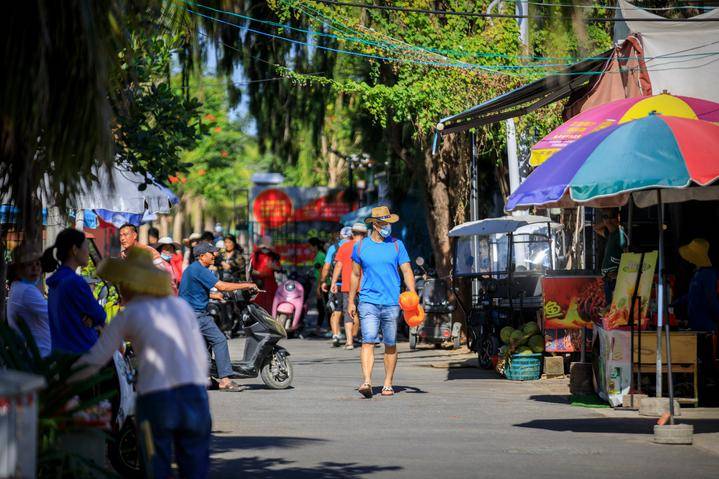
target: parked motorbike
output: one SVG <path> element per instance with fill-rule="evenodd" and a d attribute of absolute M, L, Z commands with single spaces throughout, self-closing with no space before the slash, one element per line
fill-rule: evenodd
<path fill-rule="evenodd" d="M 478 354 L 478 364 L 481 369 L 493 369 L 494 365 L 493 358 L 498 352 L 500 346 L 499 333 L 502 328 L 510 324 L 511 320 L 507 313 L 494 306 L 492 301 L 497 289 L 497 281 L 492 278 L 481 280 L 476 306 L 470 310 L 468 321 L 468 334 L 469 340 L 468 345 L 470 349 Z"/>
<path fill-rule="evenodd" d="M 293 378 L 293 368 L 289 358 L 290 353 L 278 344 L 281 339 L 287 338 L 287 333 L 283 325 L 273 319 L 268 312 L 261 307 L 251 302 L 258 290 L 239 290 L 223 293 L 226 302 L 233 310 L 233 316 L 238 318 L 239 324 L 245 334 L 245 344 L 243 357 L 241 361 L 232 363 L 236 377 L 247 378 L 254 378 L 259 375 L 266 386 L 271 389 L 285 389 L 291 386 Z M 217 381 L 213 378 L 213 382 L 216 386 Z"/>
<path fill-rule="evenodd" d="M 107 453 L 111 464 L 120 476 L 130 478 L 140 478 L 144 476 L 141 464 L 141 454 L 137 424 L 135 417 L 135 407 L 136 393 L 135 389 L 136 377 L 136 370 L 132 362 L 133 355 L 131 348 L 126 348 L 124 353 L 117 351 L 112 355 L 119 388 L 119 396 L 114 404 L 113 421 L 107 443 Z"/>
<path fill-rule="evenodd" d="M 301 337 L 301 332 L 303 328 L 304 318 L 308 309 L 307 295 L 308 289 L 302 280 L 304 279 L 296 272 L 290 273 L 285 281 L 281 282 L 274 296 L 272 310 L 272 317 L 286 329 L 288 336 L 296 336 Z"/>
<path fill-rule="evenodd" d="M 419 326 L 410 328 L 409 337 L 409 343 L 410 349 L 416 349 L 419 342 L 423 342 L 436 345 L 434 347 L 448 346 L 456 349 L 460 348 L 461 332 L 461 323 L 453 321 L 452 316 L 455 307 L 449 300 L 449 289 L 447 281 L 437 277 L 435 270 L 424 268 L 424 259 L 420 256 L 414 261 L 418 268 L 415 274 L 417 278 L 415 282 L 420 301 L 425 313 L 425 321 Z"/>

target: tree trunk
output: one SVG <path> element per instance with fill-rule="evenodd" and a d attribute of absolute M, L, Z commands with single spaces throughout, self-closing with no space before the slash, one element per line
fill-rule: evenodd
<path fill-rule="evenodd" d="M 168 236 L 169 234 L 169 224 L 170 220 L 169 215 L 164 214 L 159 216 L 159 231 L 160 237 Z"/>
<path fill-rule="evenodd" d="M 453 136 L 443 141 L 437 154 L 433 156 L 431 145 L 424 145 L 424 179 L 427 198 L 427 222 L 437 270 L 440 276 L 449 276 L 451 268 L 451 244 L 448 234 L 450 229 L 455 225 L 464 221 L 467 203 L 467 182 L 468 148 L 460 143 L 460 139 Z"/>
<path fill-rule="evenodd" d="M 202 206 L 200 198 L 191 195 L 188 199 L 189 212 L 191 217 L 192 225 L 192 232 L 202 233 Z"/>
<path fill-rule="evenodd" d="M 185 206 L 185 202 L 182 200 L 175 212 L 173 220 L 173 232 L 172 236 L 174 241 L 181 242 L 184 236 L 184 228 L 185 212 L 184 210 Z"/>

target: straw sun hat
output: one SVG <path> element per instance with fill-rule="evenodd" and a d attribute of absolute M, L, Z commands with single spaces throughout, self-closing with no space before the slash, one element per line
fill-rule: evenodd
<path fill-rule="evenodd" d="M 679 253 L 682 258 L 688 262 L 698 267 L 711 267 L 711 262 L 708 253 L 710 245 L 708 241 L 700 238 L 696 238 L 686 245 L 679 247 Z"/>
<path fill-rule="evenodd" d="M 372 208 L 370 216 L 365 219 L 365 223 L 373 223 L 379 221 L 390 223 L 396 223 L 399 219 L 398 215 L 392 214 L 387 206 L 381 206 Z"/>
<path fill-rule="evenodd" d="M 172 294 L 171 279 L 168 273 L 157 268 L 153 263 L 152 252 L 136 247 L 132 247 L 127 252 L 126 259 L 109 258 L 102 261 L 97 268 L 97 274 L 102 279 L 138 294 L 157 296 L 168 296 Z"/>

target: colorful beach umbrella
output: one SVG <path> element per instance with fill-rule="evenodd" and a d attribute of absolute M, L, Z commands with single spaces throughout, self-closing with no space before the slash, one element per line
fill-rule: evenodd
<path fill-rule="evenodd" d="M 566 207 L 581 204 L 598 207 L 619 206 L 626 203 L 630 192 L 642 190 L 687 188 L 694 184 L 700 186 L 709 185 L 719 177 L 719 125 L 707 121 L 650 114 L 643 118 L 622 124 L 616 124 L 593 133 L 573 143 L 554 155 L 533 171 L 522 185 L 509 197 L 506 207 L 507 211 L 529 206 Z"/>
<path fill-rule="evenodd" d="M 536 144 L 531 150 L 530 163 L 533 167 L 541 164 L 553 155 L 575 141 L 604 128 L 642 118 L 652 113 L 668 116 L 702 120 L 712 122 L 719 122 L 719 103 L 691 97 L 678 96 L 665 93 L 657 95 L 622 99 L 595 107 L 577 115 L 558 127 Z"/>

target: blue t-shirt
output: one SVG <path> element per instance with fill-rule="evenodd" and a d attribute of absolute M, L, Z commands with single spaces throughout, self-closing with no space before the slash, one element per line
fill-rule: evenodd
<path fill-rule="evenodd" d="M 362 278 L 360 288 L 360 301 L 385 306 L 399 305 L 400 285 L 400 276 L 398 268 L 402 264 L 411 262 L 402 240 L 387 238 L 380 244 L 370 238 L 366 238 L 355 244 L 351 259 L 362 267 Z"/>
<path fill-rule="evenodd" d="M 48 292 L 48 313 L 52 350 L 67 353 L 75 353 L 79 354 L 87 352 L 98 341 L 98 333 L 94 327 L 104 325 L 106 318 L 106 314 L 103 308 L 98 303 L 86 281 L 67 266 L 63 265 L 53 274 L 47 278 Z M 93 327 L 88 327 L 83 323 L 86 317 L 92 320 Z"/>
<path fill-rule="evenodd" d="M 342 239 L 337 243 L 333 243 L 328 249 L 325 256 L 325 264 L 330 264 L 334 261 L 334 257 L 337 251 L 341 245 L 348 241 L 347 239 Z"/>
<path fill-rule="evenodd" d="M 195 261 L 187 267 L 183 274 L 179 289 L 179 297 L 187 301 L 192 308 L 196 311 L 206 311 L 209 300 L 209 296 L 210 290 L 218 283 L 218 278 L 206 267 L 202 265 L 199 261 Z"/>

